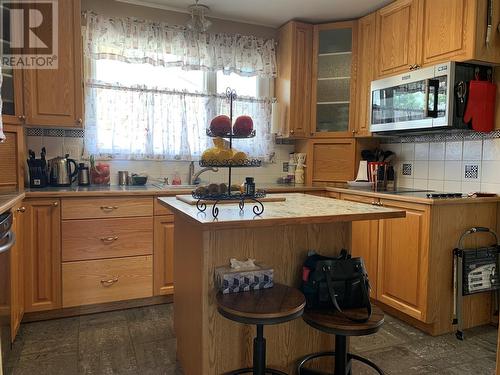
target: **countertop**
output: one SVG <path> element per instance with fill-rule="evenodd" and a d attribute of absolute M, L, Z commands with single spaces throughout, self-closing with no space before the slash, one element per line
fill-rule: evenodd
<path fill-rule="evenodd" d="M 12 208 L 14 206 L 19 202 L 24 199 L 25 195 L 24 193 L 9 193 L 5 194 L 0 194 L 0 214 L 1 214 Z"/>
<path fill-rule="evenodd" d="M 435 198 L 437 199 L 427 198 L 427 194 L 431 191 L 411 191 L 412 189 L 407 190 L 403 189 L 398 193 L 390 191 L 374 191 L 365 189 L 353 188 L 324 187 L 326 191 L 364 196 L 376 198 L 388 199 L 405 202 L 432 205 L 445 205 L 466 204 L 500 202 L 500 196 L 494 197 L 480 197 L 476 198 L 472 197 L 454 198 Z M 434 193 L 440 193 L 437 191 L 432 191 Z"/>
<path fill-rule="evenodd" d="M 37 189 L 26 189 L 26 198 L 61 197 L 83 197 L 112 196 L 121 195 L 128 196 L 135 195 L 158 196 L 170 196 L 190 194 L 193 188 L 178 188 L 171 186 L 162 189 L 152 185 L 136 186 L 120 186 L 116 185 L 106 186 L 94 186 L 84 187 L 75 186 L 69 187 L 49 187 Z M 275 193 L 290 192 L 319 191 L 324 191 L 325 189 L 321 187 L 313 187 L 301 185 L 258 184 L 257 189 L 263 189 L 269 192 Z"/>
<path fill-rule="evenodd" d="M 282 202 L 264 202 L 264 211 L 262 215 L 255 215 L 252 209 L 254 204 L 250 202 L 246 203 L 244 210 L 240 211 L 237 203 L 220 205 L 217 219 L 213 218 L 211 211 L 212 206 L 209 204 L 205 212 L 200 212 L 195 206 L 184 203 L 174 197 L 159 198 L 160 203 L 174 210 L 176 214 L 182 214 L 195 222 L 204 226 L 225 228 L 230 227 L 236 227 L 241 228 L 255 226 L 268 226 L 272 225 L 324 223 L 337 222 L 345 222 L 361 220 L 373 220 L 404 217 L 405 211 L 334 199 L 304 194 L 290 193 L 277 195 L 287 198 Z"/>

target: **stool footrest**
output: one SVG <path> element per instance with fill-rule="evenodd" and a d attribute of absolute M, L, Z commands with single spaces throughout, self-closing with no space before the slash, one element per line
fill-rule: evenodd
<path fill-rule="evenodd" d="M 318 358 L 331 356 L 335 358 L 335 352 L 330 351 L 328 352 L 320 352 L 311 354 L 305 357 L 299 362 L 298 369 L 298 375 L 312 375 L 329 374 L 327 373 L 303 368 L 304 365 L 311 360 Z M 361 362 L 370 367 L 374 370 L 379 374 L 384 375 L 384 373 L 376 364 L 369 360 L 365 358 L 351 353 L 347 353 L 347 357 L 348 363 L 346 370 L 350 375 L 351 365 L 351 360 L 355 360 Z M 343 375 L 341 374 L 334 374 L 337 375 Z"/>
<path fill-rule="evenodd" d="M 232 375 L 249 374 L 253 374 L 254 368 L 250 367 L 251 368 L 244 368 L 228 372 L 223 375 Z M 287 373 L 274 369 L 270 368 L 266 368 L 264 374 L 279 375 L 288 375 Z"/>

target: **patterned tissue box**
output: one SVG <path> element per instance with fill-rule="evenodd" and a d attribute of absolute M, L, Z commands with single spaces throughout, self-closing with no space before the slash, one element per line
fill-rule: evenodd
<path fill-rule="evenodd" d="M 273 269 L 262 264 L 256 263 L 256 267 L 251 269 L 234 269 L 228 266 L 219 267 L 215 269 L 215 279 L 216 287 L 224 294 L 241 292 L 261 289 L 270 288 L 273 286 Z"/>

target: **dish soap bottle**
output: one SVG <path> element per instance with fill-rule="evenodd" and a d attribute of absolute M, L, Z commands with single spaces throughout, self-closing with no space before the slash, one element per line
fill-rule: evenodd
<path fill-rule="evenodd" d="M 182 183 L 180 176 L 178 171 L 175 171 L 172 181 L 172 185 L 181 185 Z"/>

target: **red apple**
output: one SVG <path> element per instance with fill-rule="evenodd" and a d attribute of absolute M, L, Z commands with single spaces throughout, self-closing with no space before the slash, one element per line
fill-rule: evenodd
<path fill-rule="evenodd" d="M 233 127 L 233 132 L 235 135 L 242 136 L 248 136 L 252 133 L 253 129 L 253 121 L 251 117 L 249 116 L 244 115 L 237 118 Z"/>
<path fill-rule="evenodd" d="M 210 129 L 212 133 L 213 134 L 217 136 L 223 136 L 229 134 L 231 131 L 231 121 L 229 117 L 225 115 L 219 115 L 212 120 L 210 124 Z"/>

